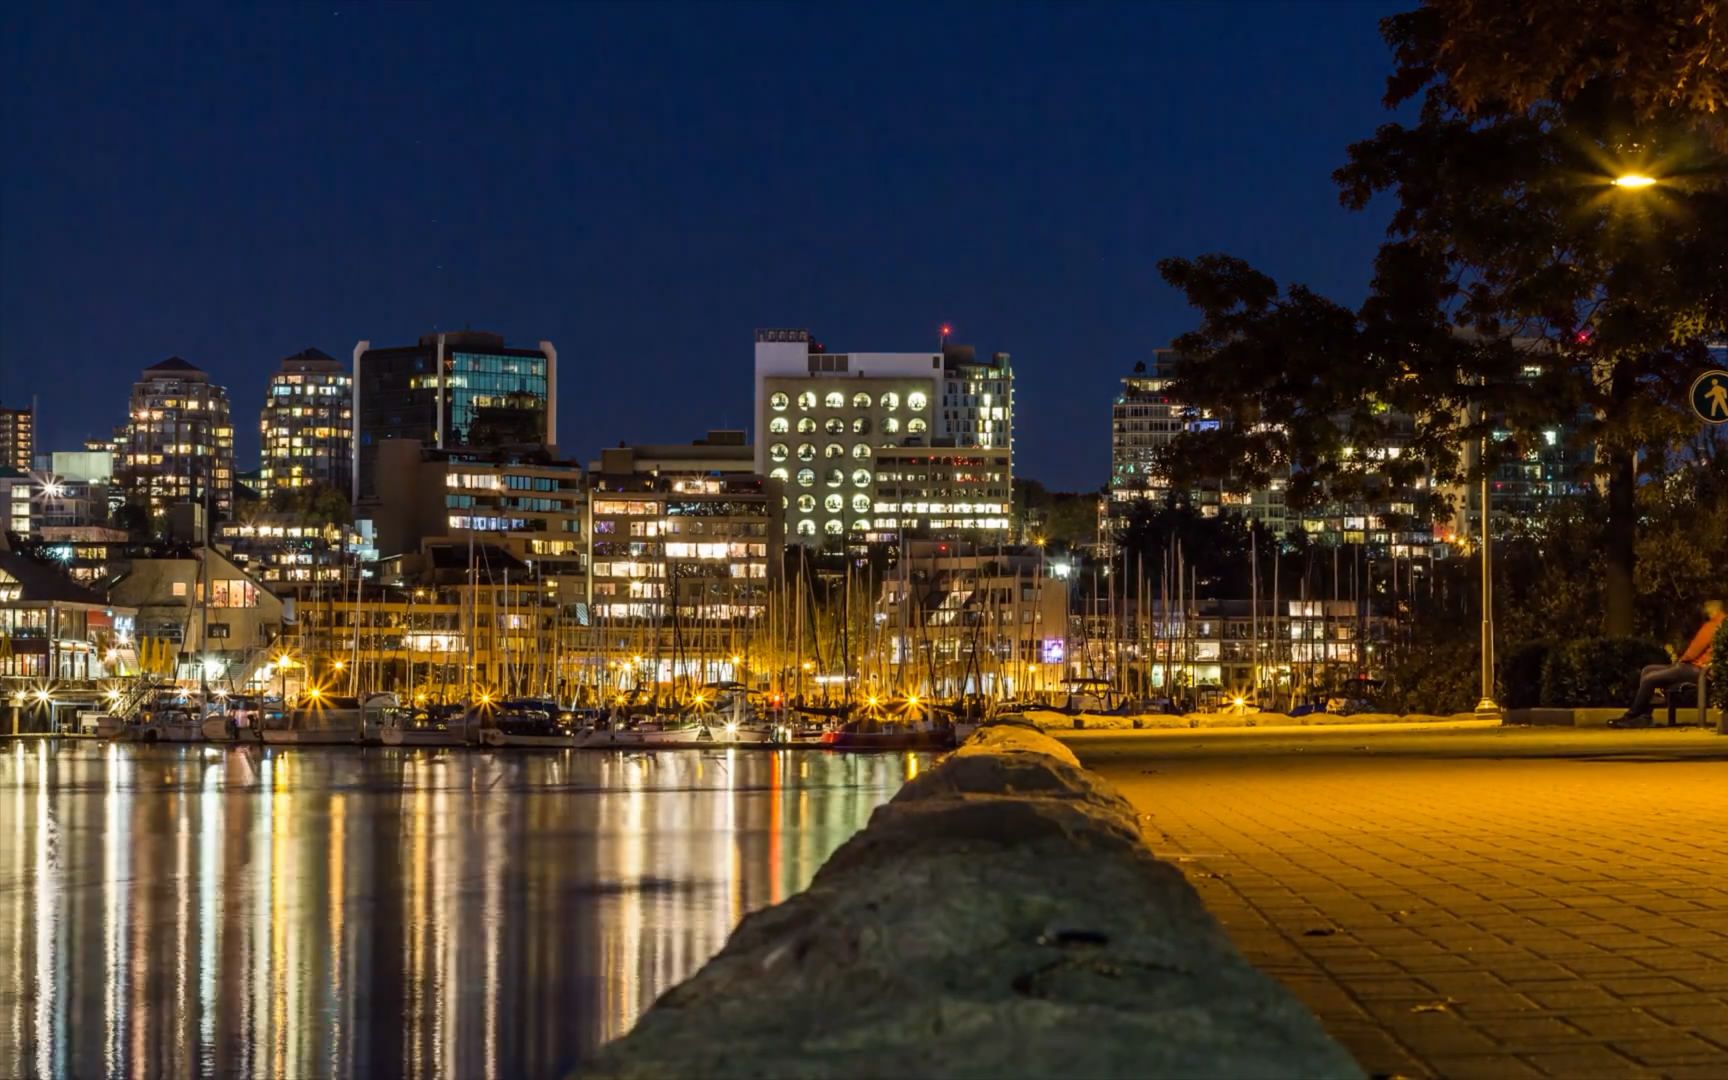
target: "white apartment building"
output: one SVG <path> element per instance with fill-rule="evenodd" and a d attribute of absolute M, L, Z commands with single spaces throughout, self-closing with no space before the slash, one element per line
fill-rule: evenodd
<path fill-rule="evenodd" d="M 982 362 L 970 346 L 946 345 L 938 351 L 911 353 L 830 353 L 804 329 L 758 330 L 755 345 L 755 466 L 761 474 L 781 482 L 784 529 L 789 541 L 820 544 L 848 537 L 867 539 L 900 532 L 992 538 L 1006 534 L 1011 527 L 1013 376 L 1009 355 L 1001 352 Z"/>

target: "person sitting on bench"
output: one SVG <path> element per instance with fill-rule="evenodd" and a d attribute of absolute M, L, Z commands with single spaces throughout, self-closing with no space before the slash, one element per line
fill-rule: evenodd
<path fill-rule="evenodd" d="M 1643 727 L 1651 725 L 1653 721 L 1650 710 L 1655 691 L 1660 688 L 1672 693 L 1679 687 L 1697 682 L 1702 671 L 1712 662 L 1714 637 L 1724 621 L 1724 602 L 1713 598 L 1705 601 L 1703 608 L 1705 620 L 1683 653 L 1670 665 L 1649 665 L 1642 670 L 1638 689 L 1631 705 L 1623 716 L 1610 722 L 1612 727 Z"/>

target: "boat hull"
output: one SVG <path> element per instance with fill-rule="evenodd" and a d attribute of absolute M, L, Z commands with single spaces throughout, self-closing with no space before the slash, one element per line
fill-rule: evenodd
<path fill-rule="evenodd" d="M 935 751 L 949 749 L 956 745 L 952 729 L 928 730 L 873 732 L 851 732 L 837 731 L 825 733 L 817 744 L 826 749 L 864 751 Z"/>
<path fill-rule="evenodd" d="M 481 743 L 488 747 L 500 749 L 563 749 L 572 748 L 578 745 L 578 737 L 571 735 L 532 735 L 507 733 L 496 729 L 487 729 L 481 733 Z"/>

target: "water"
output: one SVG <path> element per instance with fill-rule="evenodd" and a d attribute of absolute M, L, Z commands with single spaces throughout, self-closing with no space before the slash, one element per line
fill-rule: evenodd
<path fill-rule="evenodd" d="M 715 953 L 742 916 L 801 889 L 829 854 L 928 759 L 917 755 L 839 755 L 812 751 L 504 754 L 332 749 L 247 750 L 37 742 L 0 748 L 0 1075 L 536 1076 L 557 1074 L 629 1027 L 656 997 Z"/>

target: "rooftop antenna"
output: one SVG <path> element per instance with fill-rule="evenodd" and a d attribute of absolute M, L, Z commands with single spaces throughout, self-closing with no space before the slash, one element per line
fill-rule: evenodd
<path fill-rule="evenodd" d="M 939 351 L 945 351 L 947 342 L 952 333 L 952 329 L 951 324 L 943 323 L 939 329 Z"/>

